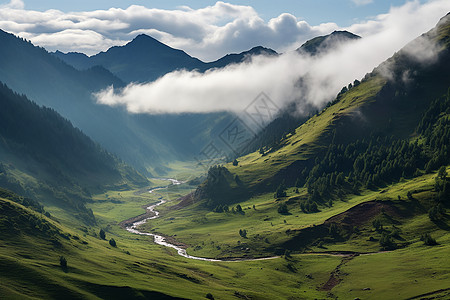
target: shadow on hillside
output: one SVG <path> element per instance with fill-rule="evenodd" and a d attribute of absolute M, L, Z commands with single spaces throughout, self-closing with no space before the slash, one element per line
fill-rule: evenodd
<path fill-rule="evenodd" d="M 443 230 L 450 231 L 450 226 L 448 225 L 450 218 L 450 216 L 446 214 L 441 218 L 436 220 L 431 221 L 436 225 L 436 226 Z"/>

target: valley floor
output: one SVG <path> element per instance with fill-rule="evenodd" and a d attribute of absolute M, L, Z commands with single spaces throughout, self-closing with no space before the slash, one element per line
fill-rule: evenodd
<path fill-rule="evenodd" d="M 54 223 L 66 235 L 53 240 L 25 234 L 0 238 L 0 299 L 46 299 L 57 298 L 64 294 L 66 299 L 111 299 L 138 298 L 167 299 L 171 297 L 203 299 L 210 293 L 215 299 L 426 299 L 448 299 L 450 295 L 450 267 L 448 263 L 450 238 L 448 215 L 442 223 L 437 224 L 430 221 L 426 212 L 426 201 L 435 176 L 430 174 L 390 186 L 383 190 L 365 192 L 361 195 L 337 202 L 331 207 L 322 207 L 318 213 L 306 214 L 291 205 L 288 216 L 279 214 L 272 195 L 262 195 L 241 203 L 244 214 L 216 213 L 202 209 L 199 203 L 182 209 L 173 209 L 179 198 L 193 190 L 188 184 L 176 185 L 150 193 L 146 191 L 111 191 L 94 197 L 94 202 L 89 205 L 98 220 L 98 226 L 87 227 L 74 223 L 70 226 Z M 187 246 L 187 254 L 200 257 L 219 258 L 252 258 L 279 255 L 280 257 L 268 260 L 246 261 L 200 261 L 179 256 L 174 249 L 155 244 L 152 237 L 140 236 L 126 231 L 119 225 L 121 221 L 143 214 L 147 205 L 159 202 L 162 197 L 168 202 L 160 206 L 161 216 L 144 224 L 139 230 L 159 233 Z M 307 247 L 297 252 L 298 238 L 304 233 L 323 226 L 336 218 L 355 227 L 351 234 L 342 237 L 319 233 L 318 237 Z M 398 230 L 397 250 L 381 251 L 379 241 L 382 234 L 373 228 L 371 220 L 381 214 L 384 219 L 385 231 Z M 437 246 L 427 246 L 419 239 L 424 232 L 431 234 L 437 241 Z M 369 215 L 357 216 L 359 206 L 377 202 Z M 60 255 L 67 257 L 68 266 L 65 270 L 58 265 Z M 99 228 L 105 228 L 106 241 L 98 237 Z M 166 181 L 153 181 L 153 187 L 165 186 Z M 407 198 L 407 191 L 415 191 L 413 201 Z M 246 237 L 239 236 L 239 229 L 247 229 Z M 107 241 L 112 238 L 118 243 L 114 248 Z M 283 202 L 298 195 L 292 191 Z M 283 247 L 292 248 L 292 252 L 283 252 Z M 49 211 L 56 215 L 58 211 L 48 207 Z"/>

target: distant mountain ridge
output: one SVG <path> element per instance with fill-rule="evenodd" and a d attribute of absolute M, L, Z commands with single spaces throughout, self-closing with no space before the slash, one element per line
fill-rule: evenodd
<path fill-rule="evenodd" d="M 253 56 L 263 55 L 268 56 L 278 56 L 279 54 L 275 51 L 269 48 L 266 48 L 262 46 L 256 46 L 249 50 L 240 53 L 236 53 L 228 54 L 221 58 L 215 61 L 206 64 L 207 68 L 222 68 L 227 66 L 227 65 L 240 63 Z"/>
<path fill-rule="evenodd" d="M 140 82 L 153 81 L 162 76 L 170 72 L 181 69 L 190 70 L 197 70 L 202 72 L 214 68 L 222 68 L 230 64 L 240 63 L 254 55 L 279 55 L 274 50 L 260 46 L 253 47 L 252 49 L 239 53 L 229 54 L 213 62 L 204 62 L 187 54 L 182 50 L 175 49 L 145 34 L 140 34 L 124 46 L 114 46 L 104 52 L 99 53 L 90 57 L 82 53 L 73 52 L 65 53 L 58 51 L 51 53 L 55 56 L 78 69 L 83 70 L 98 65 L 102 66 L 126 82 Z"/>
<path fill-rule="evenodd" d="M 58 50 L 56 51 L 51 53 L 51 54 L 77 69 L 80 70 L 88 69 L 91 65 L 89 56 L 83 53 L 76 52 L 72 52 L 64 53 Z"/>
<path fill-rule="evenodd" d="M 162 76 L 170 72 L 181 69 L 190 70 L 197 70 L 203 72 L 209 69 L 226 67 L 227 65 L 240 63 L 253 56 L 259 55 L 274 56 L 280 55 L 272 49 L 261 46 L 256 46 L 249 50 L 238 53 L 230 53 L 215 61 L 209 62 L 204 62 L 187 54 L 182 50 L 175 49 L 161 42 L 150 36 L 144 34 L 140 34 L 124 46 L 114 46 L 104 52 L 99 53 L 90 57 L 82 53 L 73 52 L 65 53 L 58 51 L 52 53 L 53 55 L 80 70 L 86 69 L 99 64 L 126 82 L 142 82 L 153 81 Z M 361 37 L 350 32 L 346 31 L 335 31 L 328 35 L 320 36 L 309 40 L 295 51 L 316 55 L 321 52 L 325 52 L 344 43 L 361 38 Z"/>

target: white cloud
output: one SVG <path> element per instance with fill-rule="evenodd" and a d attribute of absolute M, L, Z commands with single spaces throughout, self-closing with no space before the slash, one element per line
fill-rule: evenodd
<path fill-rule="evenodd" d="M 361 77 L 417 36 L 433 27 L 438 19 L 450 11 L 450 0 L 430 0 L 422 5 L 419 0 L 408 2 L 400 7 L 394 7 L 387 13 L 345 28 L 339 28 L 334 22 L 312 26 L 287 12 L 265 22 L 251 6 L 237 5 L 219 1 L 213 5 L 198 9 L 193 9 L 186 6 L 173 10 L 154 9 L 133 5 L 125 9 L 112 8 L 107 10 L 65 13 L 57 10 L 37 11 L 25 9 L 22 1 L 14 0 L 0 8 L 0 28 L 14 33 L 50 50 L 77 51 L 93 54 L 105 50 L 114 45 L 122 45 L 141 33 L 147 33 L 173 47 L 182 49 L 203 60 L 214 60 L 228 53 L 246 50 L 256 45 L 262 45 L 282 52 L 291 51 L 301 45 L 307 39 L 341 29 L 346 29 L 364 38 L 320 58 L 301 57 L 292 52 L 277 58 L 256 58 L 250 63 L 200 74 L 193 72 L 174 72 L 153 83 L 141 85 L 131 85 L 121 92 L 107 90 L 97 95 L 100 102 L 111 105 L 125 105 L 131 112 L 165 113 L 225 111 L 238 112 L 263 90 L 281 106 L 292 100 L 297 100 L 299 110 L 309 105 L 320 106 L 334 97 L 341 87 Z M 360 4 L 368 1 L 360 0 Z"/>
<path fill-rule="evenodd" d="M 298 54 L 290 53 L 275 59 L 267 57 L 256 57 L 251 61 L 238 65 L 231 65 L 224 69 L 208 71 L 204 74 L 196 72 L 180 71 L 170 73 L 154 82 L 146 84 L 131 84 L 117 94 L 110 88 L 96 95 L 100 103 L 110 105 L 125 105 L 128 111 L 135 113 L 145 112 L 150 113 L 180 113 L 189 112 L 202 113 L 222 111 L 230 111 L 236 113 L 242 112 L 249 103 L 256 96 L 255 91 L 262 91 L 268 87 L 271 96 L 283 101 L 280 106 L 293 99 L 292 89 L 285 89 L 293 84 L 292 80 L 299 74 L 299 70 L 306 70 L 305 62 L 297 59 Z M 286 70 L 275 80 L 273 75 L 278 74 L 280 69 Z"/>
<path fill-rule="evenodd" d="M 298 110 L 301 111 L 312 105 L 318 107 L 333 99 L 342 87 L 356 79 L 360 79 L 374 68 L 416 37 L 432 28 L 450 9 L 450 1 L 440 0 L 422 4 L 417 1 L 408 3 L 400 7 L 392 8 L 388 14 L 378 16 L 373 20 L 351 26 L 349 29 L 357 33 L 364 32 L 366 37 L 341 46 L 336 50 L 318 57 L 302 56 L 293 52 L 276 57 L 255 57 L 252 61 L 218 70 L 212 70 L 203 74 L 195 72 L 181 71 L 170 73 L 154 82 L 146 84 L 131 84 L 121 91 L 115 91 L 111 88 L 96 94 L 99 103 L 115 106 L 125 106 L 128 111 L 135 113 L 202 113 L 220 111 L 239 113 L 261 92 L 265 92 L 280 108 L 292 101 L 296 101 Z M 274 28 L 282 28 L 296 32 L 302 25 L 289 15 L 283 15 L 267 24 L 265 34 Z M 427 47 L 423 41 L 424 46 L 420 48 L 426 52 L 434 47 Z M 238 27 L 238 20 L 225 26 Z M 423 57 L 423 53 L 411 53 L 412 56 Z M 218 34 L 228 29 L 223 27 Z M 242 31 L 232 30 L 245 35 Z M 428 56 L 427 61 L 433 61 Z"/>
<path fill-rule="evenodd" d="M 296 48 L 306 40 L 315 36 L 328 33 L 339 28 L 335 23 L 328 23 L 312 26 L 290 14 L 284 14 L 265 22 L 252 7 L 227 3 L 219 1 L 213 5 L 198 9 L 192 9 L 188 7 L 181 7 L 175 10 L 152 9 L 141 6 L 133 5 L 125 9 L 112 8 L 107 10 L 65 13 L 57 10 L 39 11 L 27 10 L 17 1 L 13 1 L 0 9 L 0 28 L 27 38 L 33 42 L 50 50 L 73 51 L 80 51 L 91 54 L 106 50 L 113 43 L 120 45 L 132 39 L 139 33 L 147 33 L 173 47 L 182 49 L 194 56 L 207 61 L 216 59 L 230 52 L 239 52 L 247 50 L 256 45 L 261 45 L 281 51 Z M 88 46 L 80 48 L 79 43 L 73 44 L 69 41 L 75 31 L 80 39 L 84 33 L 87 40 L 92 40 L 93 33 L 98 33 L 97 40 L 102 39 L 95 47 Z M 60 38 L 61 43 L 54 43 Z"/>
<path fill-rule="evenodd" d="M 21 36 L 38 44 L 45 44 L 49 48 L 53 48 L 57 49 L 61 44 L 70 44 L 74 49 L 79 49 L 83 52 L 95 52 L 99 47 L 107 49 L 113 46 L 126 44 L 126 41 L 122 41 L 107 39 L 97 32 L 91 30 L 71 29 L 64 30 L 53 33 L 43 33 L 37 36 L 24 32 L 21 35 Z"/>
<path fill-rule="evenodd" d="M 207 61 L 214 60 L 228 53 L 247 50 L 256 45 L 262 45 L 282 52 L 294 49 L 310 38 L 340 29 L 335 23 L 323 23 L 314 27 L 290 14 L 285 13 L 266 22 L 258 14 L 251 6 L 237 5 L 219 1 L 213 5 L 198 9 L 192 9 L 186 6 L 173 10 L 154 9 L 133 5 L 125 9 L 114 8 L 84 12 L 72 12 L 66 13 L 56 10 L 38 11 L 26 10 L 22 0 L 13 0 L 9 3 L 0 7 L 0 28 L 26 38 L 48 50 L 77 51 L 84 52 L 89 55 L 106 50 L 113 45 L 122 45 L 135 37 L 138 33 L 147 33 L 175 48 L 179 48 L 194 56 Z M 370 21 L 349 27 L 354 33 L 366 36 L 384 28 L 376 28 L 383 25 L 384 14 Z M 71 43 L 70 39 L 74 36 L 75 31 L 78 43 Z M 416 21 L 422 23 L 431 21 L 416 18 Z M 441 0 L 430 0 L 429 3 L 439 2 L 443 5 Z M 84 35 L 87 43 L 79 42 Z M 368 0 L 359 0 L 360 4 Z M 414 1 L 413 5 L 418 5 L 418 1 Z"/>

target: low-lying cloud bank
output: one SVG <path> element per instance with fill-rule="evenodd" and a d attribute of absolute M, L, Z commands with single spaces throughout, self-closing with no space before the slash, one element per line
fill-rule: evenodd
<path fill-rule="evenodd" d="M 145 84 L 131 84 L 122 90 L 116 92 L 112 87 L 94 95 L 99 103 L 114 106 L 124 106 L 129 112 L 136 113 L 162 114 L 167 113 L 203 113 L 225 111 L 240 114 L 260 92 L 265 92 L 279 108 L 295 100 L 298 112 L 304 113 L 307 107 L 320 107 L 334 98 L 341 88 L 354 80 L 359 79 L 419 35 L 431 29 L 450 9 L 450 2 L 446 0 L 436 0 L 422 4 L 418 1 L 409 2 L 400 7 L 392 7 L 388 14 L 380 15 L 367 22 L 350 26 L 348 30 L 362 35 L 363 38 L 346 44 L 331 52 L 315 57 L 311 57 L 293 52 L 289 52 L 277 57 L 255 57 L 248 62 L 202 73 L 183 71 L 172 72 L 153 82 Z M 426 56 L 430 62 L 430 46 L 424 41 L 423 49 L 418 49 L 415 54 L 418 58 Z"/>

